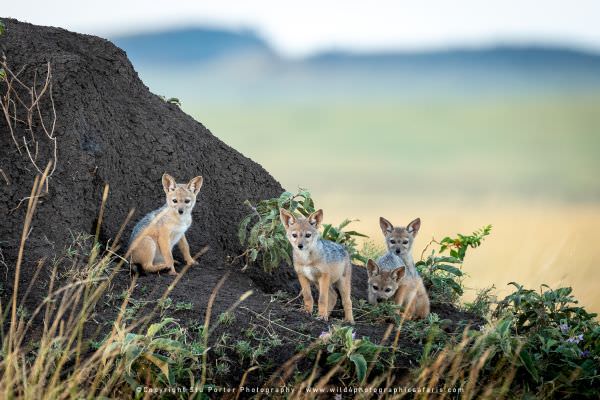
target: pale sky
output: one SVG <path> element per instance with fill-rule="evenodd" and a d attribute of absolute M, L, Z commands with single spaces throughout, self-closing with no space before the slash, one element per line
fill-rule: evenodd
<path fill-rule="evenodd" d="M 289 56 L 302 56 L 316 51 L 337 48 L 359 51 L 394 50 L 408 50 L 464 46 L 477 46 L 498 43 L 553 43 L 600 51 L 600 0 L 416 0 L 412 1 L 388 0 L 375 1 L 357 0 L 334 1 L 316 0 L 291 1 L 273 0 L 236 1 L 228 0 L 174 0 L 166 1 L 122 0 L 80 1 L 60 0 L 3 1 L 0 17 L 11 17 L 37 24 L 58 26 L 74 31 L 110 37 L 120 33 L 163 29 L 168 27 L 204 25 L 252 29 L 265 38 L 280 52 Z"/>

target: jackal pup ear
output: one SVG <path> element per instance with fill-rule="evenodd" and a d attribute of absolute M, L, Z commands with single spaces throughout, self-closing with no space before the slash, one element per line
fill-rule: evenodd
<path fill-rule="evenodd" d="M 367 268 L 368 276 L 371 277 L 375 276 L 379 274 L 379 266 L 371 259 L 369 259 L 367 263 Z"/>
<path fill-rule="evenodd" d="M 416 236 L 419 230 L 421 225 L 421 221 L 420 218 L 416 218 L 407 225 L 407 229 L 410 234 L 411 232 L 413 236 Z"/>
<path fill-rule="evenodd" d="M 203 184 L 203 177 L 201 176 L 196 176 L 196 177 L 189 181 L 187 185 L 187 188 L 191 191 L 196 195 L 197 195 L 199 191 Z"/>
<path fill-rule="evenodd" d="M 308 220 L 310 224 L 316 227 L 320 227 L 323 217 L 323 211 L 324 210 L 320 209 L 316 211 L 309 215 Z"/>
<path fill-rule="evenodd" d="M 404 277 L 405 273 L 405 268 L 406 267 L 402 266 L 391 271 L 391 276 L 393 280 L 398 281 Z"/>
<path fill-rule="evenodd" d="M 174 178 L 165 172 L 162 177 L 162 182 L 165 193 L 167 193 L 173 190 L 175 190 L 176 186 L 176 182 Z"/>
<path fill-rule="evenodd" d="M 379 221 L 382 232 L 385 235 L 392 232 L 393 228 L 393 224 L 389 221 L 386 219 L 382 217 L 380 217 Z"/>
<path fill-rule="evenodd" d="M 296 219 L 294 215 L 290 212 L 287 210 L 281 207 L 280 212 L 280 219 L 285 228 L 286 229 L 287 229 L 292 225 L 296 223 Z"/>

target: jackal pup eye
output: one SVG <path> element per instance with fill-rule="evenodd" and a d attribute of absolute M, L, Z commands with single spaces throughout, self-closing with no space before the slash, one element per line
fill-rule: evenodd
<path fill-rule="evenodd" d="M 378 289 L 379 291 L 379 287 L 376 285 L 372 285 L 373 289 L 377 291 Z"/>
<path fill-rule="evenodd" d="M 185 199 L 185 203 L 188 204 L 190 203 L 190 199 Z"/>
<path fill-rule="evenodd" d="M 391 239 L 390 242 L 391 244 L 395 244 L 397 242 L 393 239 Z"/>
<path fill-rule="evenodd" d="M 292 233 L 292 237 L 295 238 L 297 238 L 298 235 L 296 233 Z"/>
<path fill-rule="evenodd" d="M 311 234 L 310 233 L 306 233 L 305 236 L 306 238 L 310 238 L 311 236 Z"/>
<path fill-rule="evenodd" d="M 177 203 L 178 202 L 177 199 L 173 199 L 173 203 Z"/>
<path fill-rule="evenodd" d="M 388 288 L 385 289 L 386 294 L 387 293 L 391 292 L 392 289 L 388 287 Z"/>
<path fill-rule="evenodd" d="M 406 239 L 404 239 L 402 243 L 404 244 L 408 244 L 409 241 Z"/>

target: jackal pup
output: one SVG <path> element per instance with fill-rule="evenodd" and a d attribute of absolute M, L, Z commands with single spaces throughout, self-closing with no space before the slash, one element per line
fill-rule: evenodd
<path fill-rule="evenodd" d="M 174 178 L 165 173 L 162 178 L 163 189 L 166 195 L 166 204 L 160 208 L 149 213 L 135 225 L 130 238 L 129 249 L 132 264 L 140 264 L 145 272 L 155 272 L 165 269 L 169 269 L 169 275 L 177 275 L 174 265 L 172 249 L 177 243 L 187 265 L 193 265 L 198 263 L 192 258 L 185 233 L 192 223 L 191 212 L 196 202 L 196 197 L 203 183 L 203 176 L 197 176 L 185 184 L 177 184 Z"/>
<path fill-rule="evenodd" d="M 368 293 L 368 299 L 371 304 L 375 304 L 380 299 L 384 300 L 393 297 L 396 304 L 404 306 L 406 318 L 424 318 L 430 313 L 430 305 L 428 296 L 422 280 L 416 269 L 412 255 L 412 246 L 415 238 L 420 228 L 421 220 L 417 218 L 404 227 L 394 227 L 392 223 L 381 216 L 380 226 L 385 237 L 388 252 L 377 260 L 377 264 L 371 260 L 367 265 L 369 278 Z"/>
<path fill-rule="evenodd" d="M 286 230 L 287 237 L 293 248 L 293 263 L 301 288 L 305 309 L 308 313 L 312 313 L 314 303 L 310 286 L 311 282 L 317 284 L 319 290 L 318 307 L 318 315 L 326 321 L 337 300 L 337 294 L 333 286 L 337 287 L 341 297 L 346 322 L 354 323 L 353 317 L 352 304 L 350 296 L 351 288 L 351 265 L 349 255 L 346 249 L 341 245 L 321 238 L 319 230 L 323 216 L 323 211 L 319 210 L 311 214 L 306 218 L 297 218 L 291 213 L 284 209 L 280 209 L 280 218 Z"/>

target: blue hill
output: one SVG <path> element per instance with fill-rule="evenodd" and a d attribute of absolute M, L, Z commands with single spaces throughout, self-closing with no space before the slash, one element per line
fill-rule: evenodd
<path fill-rule="evenodd" d="M 245 30 L 238 31 L 204 28 L 183 28 L 179 29 L 166 31 L 134 34 L 126 36 L 116 37 L 112 39 L 115 44 L 125 50 L 134 64 L 151 62 L 156 63 L 193 63 L 209 61 L 215 58 L 231 54 L 251 52 L 259 52 L 267 54 L 273 54 L 267 43 L 251 31 Z"/>
<path fill-rule="evenodd" d="M 145 82 L 158 93 L 177 93 L 178 97 L 191 101 L 247 101 L 316 100 L 365 101 L 369 99 L 454 96 L 559 95 L 576 92 L 597 93 L 600 89 L 600 55 L 568 48 L 548 46 L 522 46 L 506 45 L 475 49 L 454 49 L 418 52 L 353 53 L 346 51 L 331 51 L 293 60 L 279 56 L 265 40 L 250 30 L 235 31 L 213 28 L 188 28 L 161 32 L 144 33 L 114 38 L 114 42 L 125 50 Z M 165 68 L 171 72 L 164 75 Z"/>

